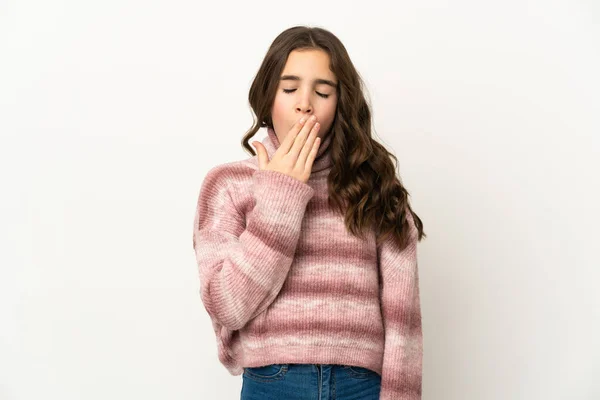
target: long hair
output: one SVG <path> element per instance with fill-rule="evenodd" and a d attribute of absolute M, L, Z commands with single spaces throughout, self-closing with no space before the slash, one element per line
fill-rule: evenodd
<path fill-rule="evenodd" d="M 334 34 L 320 27 L 295 26 L 287 29 L 278 35 L 270 46 L 252 83 L 249 93 L 249 104 L 257 118 L 251 128 L 242 139 L 242 146 L 253 156 L 257 154 L 248 142 L 261 127 L 273 127 L 271 112 L 279 83 L 279 79 L 291 51 L 309 49 L 322 50 L 328 53 L 330 58 L 330 69 L 338 79 L 337 95 L 338 100 L 336 113 L 329 134 L 333 135 L 330 148 L 333 165 L 327 179 L 328 185 L 328 202 L 330 207 L 337 210 L 343 215 L 347 230 L 353 235 L 362 237 L 366 230 L 375 229 L 377 246 L 391 235 L 401 250 L 406 247 L 412 234 L 406 212 L 411 213 L 417 232 L 419 242 L 425 235 L 421 219 L 413 212 L 408 199 L 409 194 L 396 173 L 397 157 L 373 139 L 371 133 L 371 109 L 363 92 L 364 83 L 354 66 L 343 44 Z"/>

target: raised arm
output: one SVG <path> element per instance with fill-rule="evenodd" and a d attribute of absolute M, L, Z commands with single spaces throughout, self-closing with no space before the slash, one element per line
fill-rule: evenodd
<path fill-rule="evenodd" d="M 225 165 L 215 167 L 208 172 L 201 186 L 194 220 L 193 241 L 200 279 L 200 290 L 203 303 L 213 322 L 232 330 L 238 330 L 269 306 L 278 294 L 285 280 L 292 262 L 300 234 L 302 220 L 308 203 L 315 191 L 311 186 L 286 174 L 269 170 L 256 170 L 251 177 L 251 191 L 256 205 L 244 216 L 236 208 L 231 195 L 231 182 L 236 176 Z"/>

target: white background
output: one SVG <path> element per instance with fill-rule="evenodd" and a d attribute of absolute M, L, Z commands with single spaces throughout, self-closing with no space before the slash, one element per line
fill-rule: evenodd
<path fill-rule="evenodd" d="M 301 24 L 328 28 L 342 40 L 366 84 L 373 107 L 375 136 L 398 156 L 400 173 L 428 236 L 419 246 L 424 345 L 423 400 L 600 399 L 599 189 L 600 153 L 600 7 L 596 1 L 535 1 L 305 2 L 257 1 L 235 3 L 186 1 L 5 1 L 0 1 L 0 150 L 2 246 L 0 264 L 0 400 L 191 399 L 239 399 L 241 376 L 231 376 L 218 361 L 214 334 L 201 300 L 192 242 L 192 224 L 198 192 L 205 173 L 215 165 L 249 157 L 239 143 L 253 120 L 247 100 L 250 83 L 273 39 L 286 28 Z"/>

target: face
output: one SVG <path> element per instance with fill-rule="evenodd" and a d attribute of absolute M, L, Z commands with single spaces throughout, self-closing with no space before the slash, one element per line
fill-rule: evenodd
<path fill-rule="evenodd" d="M 316 115 L 321 126 L 317 136 L 322 137 L 327 134 L 333 122 L 337 105 L 337 92 L 335 87 L 338 83 L 336 76 L 329 69 L 330 56 L 323 50 L 293 50 L 289 55 L 281 75 L 271 114 L 275 132 L 281 144 L 294 124 L 303 116 Z"/>

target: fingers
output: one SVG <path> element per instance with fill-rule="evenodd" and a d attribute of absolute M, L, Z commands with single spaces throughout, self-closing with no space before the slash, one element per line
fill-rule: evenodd
<path fill-rule="evenodd" d="M 318 149 L 320 142 L 320 138 L 318 137 L 318 133 L 320 126 L 317 122 L 310 131 L 309 135 L 304 144 L 297 159 L 296 164 L 303 166 L 307 163 L 307 159 L 312 155 L 314 161 L 313 150 Z M 311 164 L 312 166 L 312 160 L 310 160 Z"/>
<path fill-rule="evenodd" d="M 310 152 L 309 153 L 304 165 L 304 170 L 305 172 L 309 177 L 312 170 L 313 163 L 315 159 L 318 152 L 318 149 L 321 142 L 321 138 L 317 137 L 314 141 Z"/>
<path fill-rule="evenodd" d="M 268 153 L 262 144 L 257 142 L 252 143 L 257 150 L 258 161 L 260 169 L 274 170 L 293 177 L 303 182 L 307 182 L 311 174 L 313 162 L 316 157 L 321 140 L 317 134 L 320 128 L 320 124 L 316 122 L 316 117 L 305 121 L 299 120 L 290 130 L 283 141 L 275 152 L 270 160 L 268 158 Z"/>
<path fill-rule="evenodd" d="M 309 120 L 305 122 L 301 130 L 296 136 L 289 153 L 292 156 L 296 159 L 300 153 L 306 142 L 309 135 L 314 130 L 319 128 L 320 124 L 316 121 L 316 117 L 312 116 Z"/>
<path fill-rule="evenodd" d="M 302 117 L 296 122 L 290 131 L 289 131 L 284 140 L 280 145 L 281 150 L 283 154 L 287 154 L 290 150 L 298 134 L 306 123 L 307 122 L 302 120 L 308 117 Z"/>
<path fill-rule="evenodd" d="M 252 143 L 256 149 L 259 163 L 259 169 L 265 169 L 268 164 L 269 161 L 268 154 L 265 148 L 262 143 L 256 141 Z"/>

